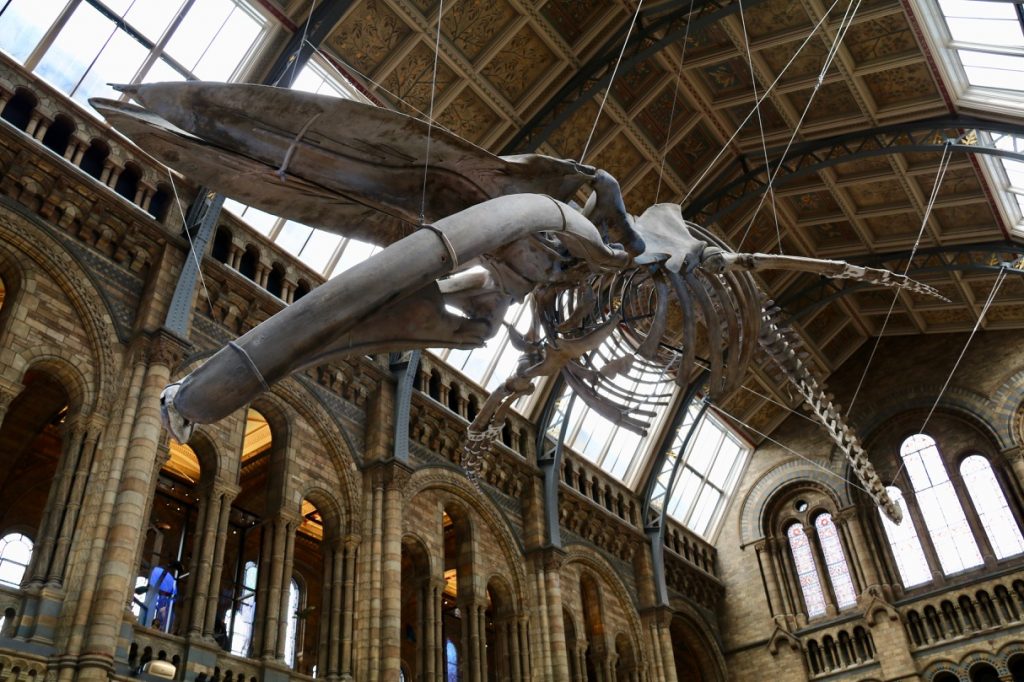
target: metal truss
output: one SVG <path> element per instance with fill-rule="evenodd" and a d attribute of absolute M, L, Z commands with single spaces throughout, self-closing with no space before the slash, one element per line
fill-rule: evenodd
<path fill-rule="evenodd" d="M 916 279 L 935 274 L 958 272 L 997 273 L 1004 268 L 1024 275 L 1024 245 L 1006 241 L 923 248 L 917 250 L 909 264 L 908 276 Z M 821 277 L 814 283 L 782 296 L 776 302 L 791 318 L 798 321 L 805 318 L 838 298 L 871 287 L 870 283 L 833 280 Z M 901 273 L 907 266 L 911 251 L 894 252 L 861 256 L 846 259 L 856 264 L 884 267 Z"/>
<path fill-rule="evenodd" d="M 422 353 L 420 350 L 405 352 L 394 352 L 389 354 L 389 368 L 396 383 L 395 399 L 394 434 L 393 453 L 394 459 L 404 464 L 409 464 L 409 428 L 412 396 L 416 377 Z"/>
<path fill-rule="evenodd" d="M 782 161 L 773 183 L 776 187 L 840 164 L 867 157 L 914 152 L 941 152 L 947 147 L 954 151 L 976 154 L 985 154 L 1024 161 L 1024 150 L 1016 136 L 1024 136 L 1024 125 L 971 117 L 944 116 L 920 121 L 873 128 L 793 145 Z M 727 169 L 708 185 L 713 189 L 692 199 L 683 211 L 686 218 L 703 225 L 712 225 L 739 209 L 749 200 L 765 193 L 769 178 L 780 163 L 781 148 L 767 150 L 769 155 L 775 154 L 776 158 L 769 163 L 750 170 L 747 158 L 742 156 L 738 161 L 744 169 L 743 175 L 726 183 Z"/>
<path fill-rule="evenodd" d="M 536 444 L 537 464 L 543 474 L 543 479 L 545 526 L 545 539 L 548 546 L 560 548 L 561 544 L 558 499 L 565 439 L 572 411 L 575 404 L 576 394 L 570 391 L 567 397 L 562 395 L 566 382 L 560 373 L 554 380 L 537 427 L 537 440 Z M 558 438 L 552 438 L 549 434 L 552 429 L 558 429 Z M 560 409 L 559 403 L 564 397 L 567 401 L 564 410 Z"/>
<path fill-rule="evenodd" d="M 353 0 L 336 0 L 329 2 L 322 2 L 316 5 L 308 22 L 303 22 L 297 26 L 289 41 L 267 73 L 266 84 L 290 89 L 295 78 L 309 60 L 315 50 L 327 37 L 334 27 L 353 4 Z"/>
<path fill-rule="evenodd" d="M 595 56 L 577 69 L 573 77 L 553 96 L 543 106 L 503 148 L 501 154 L 533 152 L 557 129 L 598 93 L 611 84 L 613 76 L 620 79 L 645 61 L 670 45 L 683 40 L 687 33 L 696 36 L 699 32 L 724 18 L 739 11 L 739 4 L 730 0 L 705 0 L 699 3 L 688 0 L 675 0 L 641 12 L 623 51 L 623 45 L 633 17 L 628 18 L 612 38 L 608 40 Z M 746 9 L 759 5 L 766 0 L 746 0 Z"/>

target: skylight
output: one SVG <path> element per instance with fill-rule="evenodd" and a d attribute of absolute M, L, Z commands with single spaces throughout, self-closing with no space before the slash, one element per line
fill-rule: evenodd
<path fill-rule="evenodd" d="M 61 12 L 68 3 L 63 0 L 11 0 L 0 7 L 0 46 L 12 56 L 84 106 L 90 97 L 121 97 L 108 83 L 139 83 L 194 78 L 224 81 L 239 77 L 269 27 L 269 20 L 244 0 L 82 0 L 69 11 Z"/>
<path fill-rule="evenodd" d="M 682 429 L 675 436 L 669 452 L 669 460 L 672 461 L 681 454 L 683 459 L 673 493 L 668 502 L 668 514 L 676 520 L 706 538 L 711 538 L 715 531 L 750 453 L 750 449 L 717 418 L 706 411 L 684 452 L 680 453 L 686 434 Z M 700 408 L 695 404 L 689 408 L 693 414 Z"/>
<path fill-rule="evenodd" d="M 917 0 L 919 15 L 927 31 L 926 36 L 937 56 L 948 86 L 957 101 L 957 108 L 963 113 L 1007 115 L 1018 118 L 1024 110 L 1024 20 L 1020 6 L 1014 3 L 982 0 Z M 980 155 L 979 161 L 993 184 L 1002 191 L 997 193 L 999 206 L 1010 224 L 1018 231 L 1024 231 L 1024 164 L 1017 160 Z M 1000 149 L 1018 152 L 1024 151 L 1024 139 L 1011 134 L 993 135 L 979 131 L 980 142 L 994 145 Z"/>

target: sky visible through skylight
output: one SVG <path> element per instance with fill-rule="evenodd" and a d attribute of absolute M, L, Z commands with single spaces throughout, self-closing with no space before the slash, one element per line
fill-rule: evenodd
<path fill-rule="evenodd" d="M 1018 7 L 1015 3 L 979 0 L 937 0 L 948 30 L 947 48 L 956 54 L 970 88 L 1024 94 L 1024 29 Z M 1016 218 L 1020 223 L 1024 212 L 1024 162 L 1008 159 L 1000 159 L 1008 181 L 1003 189 L 1012 195 L 1015 204 L 1020 211 Z M 1019 152 L 1024 151 L 1024 138 L 1012 135 L 1003 135 L 992 139 L 997 148 Z"/>

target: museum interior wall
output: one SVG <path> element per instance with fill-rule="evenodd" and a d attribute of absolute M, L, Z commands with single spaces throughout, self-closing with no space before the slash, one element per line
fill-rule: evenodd
<path fill-rule="evenodd" d="M 473 483 L 460 466 L 463 432 L 487 396 L 479 386 L 429 354 L 415 370 L 406 463 L 395 459 L 396 377 L 393 357 L 364 357 L 311 369 L 280 383 L 246 409 L 199 431 L 188 447 L 171 441 L 161 426 L 158 399 L 161 389 L 221 346 L 323 282 L 321 276 L 226 213 L 222 214 L 182 336 L 167 332 L 165 322 L 190 243 L 182 225 L 198 189 L 166 170 L 41 81 L 0 55 L 0 680 L 96 680 L 164 677 L 211 682 L 323 678 L 365 680 L 870 680 L 1024 680 L 1024 540 L 1013 546 L 1024 520 L 1020 406 L 1024 384 L 1024 348 L 1012 330 L 979 333 L 946 389 L 941 386 L 965 341 L 963 334 L 886 337 L 859 391 L 869 346 L 859 349 L 829 381 L 841 405 L 859 393 L 851 414 L 883 479 L 899 488 L 909 513 L 897 538 L 859 489 L 819 427 L 795 413 L 756 449 L 713 543 L 670 520 L 664 544 L 669 604 L 658 604 L 638 494 L 578 454 L 565 453 L 557 511 L 563 547 L 547 546 L 535 424 L 516 413 Z M 999 524 L 1010 530 L 997 541 L 988 532 Z"/>

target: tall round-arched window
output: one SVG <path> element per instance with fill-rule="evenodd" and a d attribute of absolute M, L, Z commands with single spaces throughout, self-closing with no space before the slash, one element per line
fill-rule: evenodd
<path fill-rule="evenodd" d="M 825 613 L 825 600 L 810 544 L 801 524 L 795 522 L 786 531 L 797 574 L 798 581 L 803 595 L 809 617 L 819 616 Z"/>
<path fill-rule="evenodd" d="M 244 566 L 241 588 L 236 601 L 237 607 L 225 614 L 225 628 L 229 637 L 230 653 L 241 656 L 248 656 L 251 648 L 255 610 L 255 594 L 258 572 L 257 564 L 252 561 L 247 561 Z"/>
<path fill-rule="evenodd" d="M 819 515 L 815 518 L 815 526 L 838 607 L 841 609 L 856 605 L 856 592 L 850 574 L 849 567 L 842 548 L 837 529 L 830 514 L 826 512 Z"/>
<path fill-rule="evenodd" d="M 31 559 L 33 548 L 33 543 L 28 537 L 20 533 L 11 533 L 0 539 L 0 583 L 16 587 L 20 585 Z"/>
<path fill-rule="evenodd" d="M 294 578 L 290 581 L 289 590 L 289 594 L 285 648 L 285 661 L 291 667 L 295 668 L 298 631 L 298 625 L 301 593 L 298 582 Z"/>
<path fill-rule="evenodd" d="M 446 682 L 458 682 L 459 678 L 458 657 L 458 652 L 455 642 L 449 637 L 445 643 L 445 678 Z"/>
<path fill-rule="evenodd" d="M 997 558 L 1001 559 L 1024 552 L 1024 539 L 988 460 L 982 456 L 975 454 L 965 458 L 960 465 L 960 473 L 975 508 Z"/>
<path fill-rule="evenodd" d="M 979 550 L 934 440 L 926 434 L 916 434 L 906 439 L 901 446 L 901 456 L 915 492 L 916 499 L 944 573 L 948 575 L 983 564 Z"/>
<path fill-rule="evenodd" d="M 904 587 L 908 588 L 929 582 L 932 578 L 922 547 L 912 520 L 909 516 L 901 491 L 895 487 L 891 486 L 886 489 L 893 502 L 903 510 L 903 522 L 897 526 L 879 509 L 879 514 L 899 571 Z"/>

